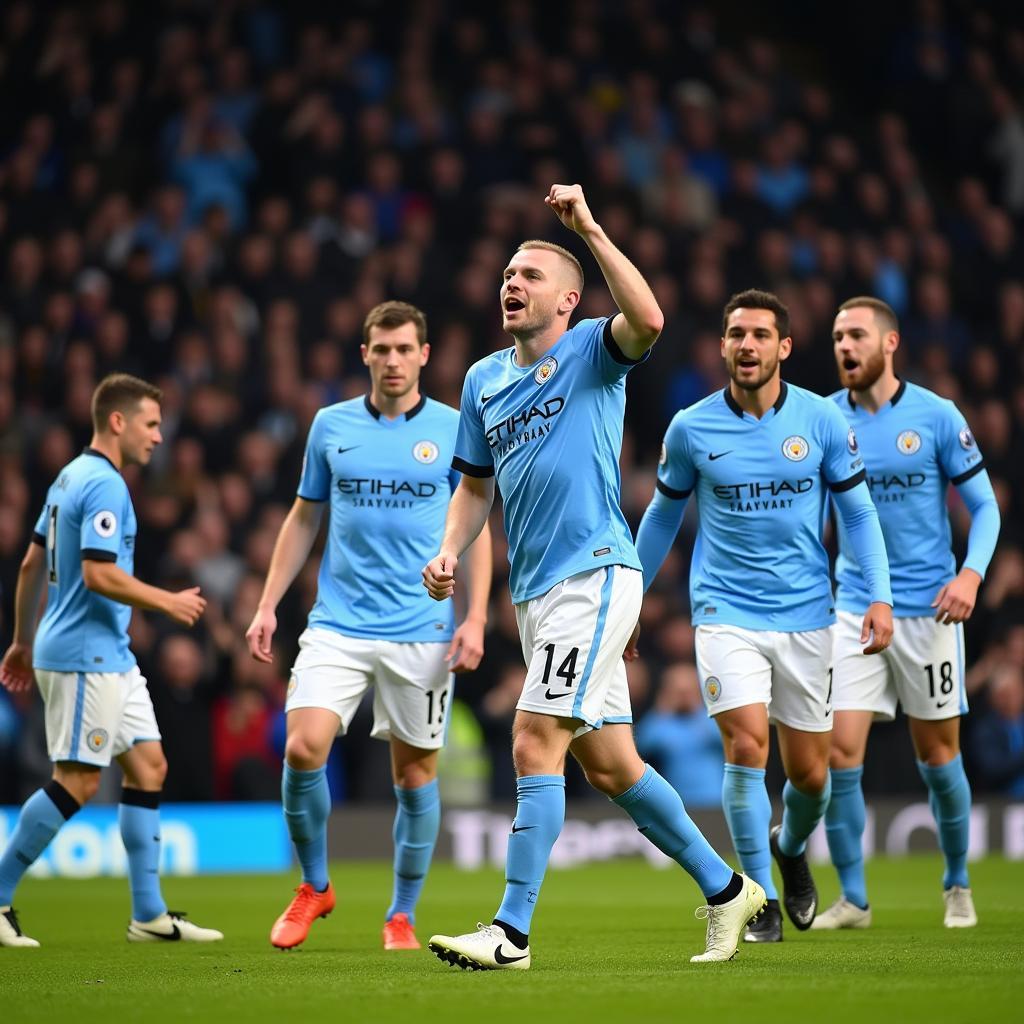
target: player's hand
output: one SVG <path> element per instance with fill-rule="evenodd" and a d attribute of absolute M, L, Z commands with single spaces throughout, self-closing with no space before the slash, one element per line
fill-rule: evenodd
<path fill-rule="evenodd" d="M 893 623 L 892 608 L 887 603 L 875 602 L 870 605 L 864 617 L 860 639 L 860 644 L 870 644 L 863 649 L 863 654 L 867 655 L 879 653 L 890 645 L 893 635 Z"/>
<path fill-rule="evenodd" d="M 640 633 L 640 624 L 638 620 L 628 640 L 622 656 L 624 661 L 629 662 L 639 659 L 638 641 Z"/>
<path fill-rule="evenodd" d="M 963 569 L 954 579 L 941 588 L 931 606 L 937 609 L 935 620 L 942 624 L 951 624 L 960 623 L 970 618 L 976 603 L 978 591 L 981 583 L 981 576 L 972 569 Z"/>
<path fill-rule="evenodd" d="M 250 654 L 257 661 L 268 664 L 273 662 L 272 651 L 272 639 L 277 627 L 276 613 L 270 609 L 262 609 L 258 608 L 250 625 L 246 632 L 245 637 Z"/>
<path fill-rule="evenodd" d="M 484 652 L 484 634 L 485 624 L 479 619 L 466 619 L 454 633 L 446 658 L 453 673 L 463 673 L 473 671 L 478 667 Z"/>
<path fill-rule="evenodd" d="M 424 568 L 422 574 L 424 585 L 433 599 L 441 602 L 454 594 L 454 578 L 458 563 L 458 559 L 454 554 L 442 552 L 428 563 Z"/>
<path fill-rule="evenodd" d="M 189 627 L 193 626 L 205 610 L 207 602 L 200 594 L 199 586 L 171 594 L 165 613 L 175 621 Z"/>
<path fill-rule="evenodd" d="M 26 691 L 31 688 L 35 680 L 32 664 L 32 651 L 29 645 L 12 643 L 5 654 L 0 667 L 0 682 L 9 692 L 16 693 Z"/>
<path fill-rule="evenodd" d="M 597 227 L 597 223 L 586 202 L 582 188 L 579 184 L 567 185 L 553 184 L 544 200 L 552 209 L 565 227 L 581 235 L 589 233 Z"/>

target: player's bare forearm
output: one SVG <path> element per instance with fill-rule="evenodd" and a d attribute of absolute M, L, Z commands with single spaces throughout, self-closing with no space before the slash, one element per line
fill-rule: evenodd
<path fill-rule="evenodd" d="M 275 543 L 262 595 L 259 604 L 260 608 L 275 609 L 307 560 L 319 531 L 324 507 L 323 503 L 297 498 L 282 525 Z"/>
<path fill-rule="evenodd" d="M 489 523 L 485 520 L 483 527 L 476 538 L 465 551 L 462 561 L 463 571 L 462 575 L 466 585 L 456 590 L 456 598 L 465 606 L 461 609 L 463 621 L 476 621 L 486 625 L 488 605 L 492 576 L 493 555 Z"/>
<path fill-rule="evenodd" d="M 111 600 L 143 610 L 167 612 L 170 600 L 173 596 L 172 592 L 143 582 L 122 569 L 113 562 L 103 562 L 91 560 L 83 560 L 82 567 L 84 583 L 87 589 Z"/>
<path fill-rule="evenodd" d="M 460 557 L 480 535 L 488 519 L 493 502 L 494 490 L 494 478 L 481 479 L 464 475 L 451 499 L 446 519 L 445 529 L 440 551 Z"/>
<path fill-rule="evenodd" d="M 20 566 L 16 587 L 15 602 L 15 618 L 13 636 L 13 643 L 31 648 L 40 606 L 41 594 L 45 578 L 46 562 L 46 551 L 40 544 L 31 543 Z"/>

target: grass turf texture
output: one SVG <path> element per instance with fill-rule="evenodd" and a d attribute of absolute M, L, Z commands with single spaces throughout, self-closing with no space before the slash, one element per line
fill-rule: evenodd
<path fill-rule="evenodd" d="M 44 944 L 37 950 L 0 949 L 0 1017 L 11 1024 L 59 1020 L 200 1021 L 462 1022 L 637 1021 L 787 1022 L 983 1022 L 1018 1019 L 1024 989 L 1021 866 L 993 858 L 971 865 L 972 882 L 981 924 L 974 930 L 943 929 L 938 857 L 871 862 L 868 877 L 875 922 L 870 931 L 798 932 L 786 920 L 785 943 L 769 947 L 744 945 L 730 964 L 689 964 L 689 955 L 703 950 L 704 924 L 691 916 L 700 894 L 681 871 L 656 871 L 637 860 L 549 873 L 532 936 L 534 962 L 529 972 L 464 972 L 441 964 L 428 951 L 384 953 L 380 947 L 381 918 L 391 889 L 388 865 L 333 865 L 339 905 L 330 918 L 316 922 L 304 948 L 287 954 L 270 948 L 268 930 L 290 895 L 291 876 L 233 876 L 168 879 L 164 885 L 172 907 L 186 907 L 200 924 L 221 928 L 228 938 L 215 946 L 126 944 L 127 886 L 125 879 L 25 881 L 16 900 L 24 929 Z M 490 917 L 503 889 L 499 872 L 460 873 L 446 864 L 434 867 L 421 902 L 417 931 L 423 946 L 432 931 L 461 932 Z M 832 870 L 815 869 L 824 907 L 838 894 Z"/>

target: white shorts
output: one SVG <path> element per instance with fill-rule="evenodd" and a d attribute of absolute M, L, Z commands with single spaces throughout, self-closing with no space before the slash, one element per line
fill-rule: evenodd
<path fill-rule="evenodd" d="M 767 705 L 770 720 L 807 732 L 826 732 L 832 729 L 832 679 L 833 627 L 803 632 L 757 631 L 729 625 L 699 625 L 694 633 L 697 669 L 706 707 L 712 717 L 724 711 L 759 703 Z"/>
<path fill-rule="evenodd" d="M 344 736 L 367 689 L 374 684 L 372 737 L 387 740 L 393 737 L 422 750 L 440 749 L 445 743 L 453 680 L 445 658 L 449 645 L 446 641 L 406 643 L 344 636 L 330 630 L 307 628 L 299 638 L 300 651 L 293 667 L 287 691 L 286 713 L 299 708 L 321 708 L 334 712 L 341 719 L 338 734 Z"/>
<path fill-rule="evenodd" d="M 124 673 L 80 673 L 35 669 L 35 677 L 45 705 L 45 727 L 49 757 L 53 762 L 70 761 L 101 767 L 109 765 L 112 759 L 128 751 L 136 743 L 161 739 L 145 678 L 136 666 Z"/>
<path fill-rule="evenodd" d="M 515 606 L 527 674 L 517 709 L 551 716 L 578 719 L 585 723 L 576 736 L 607 723 L 632 723 L 632 716 L 624 662 L 621 656 L 639 616 L 643 592 L 641 571 L 617 564 L 578 574 L 558 583 L 543 595 Z"/>
<path fill-rule="evenodd" d="M 879 654 L 865 656 L 860 641 L 862 618 L 851 613 L 839 611 L 835 650 L 834 705 L 837 710 L 872 710 L 877 720 L 893 720 L 898 702 L 907 715 L 922 720 L 943 720 L 965 714 L 968 709 L 965 684 L 963 624 L 943 625 L 928 616 L 896 619 L 892 644 Z"/>

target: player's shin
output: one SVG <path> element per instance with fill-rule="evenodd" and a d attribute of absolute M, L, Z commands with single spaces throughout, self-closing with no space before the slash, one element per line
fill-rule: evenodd
<path fill-rule="evenodd" d="M 161 793 L 123 788 L 118 811 L 120 831 L 127 854 L 132 906 L 132 920 L 148 923 L 168 911 L 162 896 L 159 875 L 160 843 L 159 801 Z"/>
<path fill-rule="evenodd" d="M 23 806 L 14 831 L 0 859 L 0 908 L 11 905 L 15 888 L 26 871 L 43 852 L 67 819 L 80 809 L 79 802 L 58 782 L 52 779 L 46 786 L 32 795 Z"/>
<path fill-rule="evenodd" d="M 415 908 L 428 871 L 439 830 L 441 809 L 438 781 L 435 779 L 425 785 L 410 789 L 394 786 L 398 806 L 393 831 L 395 848 L 393 898 L 386 915 L 388 921 L 397 913 L 405 913 L 413 924 L 415 920 Z"/>
<path fill-rule="evenodd" d="M 832 785 L 831 797 L 825 818 L 826 834 L 831 857 L 839 877 L 843 898 L 863 909 L 868 905 L 866 888 L 862 841 L 865 824 L 865 805 L 862 787 L 863 766 L 831 770 Z"/>
<path fill-rule="evenodd" d="M 613 799 L 635 822 L 639 831 L 659 849 L 678 863 L 692 876 L 708 900 L 729 899 L 739 893 L 740 879 L 714 850 L 687 814 L 680 796 L 663 777 L 648 765 L 640 779 L 630 789 Z"/>
<path fill-rule="evenodd" d="M 781 832 L 779 838 L 779 848 L 786 856 L 793 857 L 798 856 L 804 852 L 808 838 L 824 815 L 828 806 L 831 794 L 831 775 L 827 772 L 824 788 L 818 793 L 806 793 L 787 781 L 783 791 L 784 809 Z"/>
<path fill-rule="evenodd" d="M 506 861 L 506 891 L 493 921 L 505 927 L 506 935 L 515 940 L 517 931 L 523 937 L 528 935 L 533 914 L 551 851 L 564 823 L 565 809 L 565 781 L 562 775 L 537 775 L 518 778 L 517 784 L 517 810 L 509 840 Z"/>
<path fill-rule="evenodd" d="M 723 808 L 735 850 L 745 874 L 760 884 L 770 901 L 778 898 L 771 870 L 771 856 L 768 838 L 771 821 L 771 805 L 765 785 L 765 770 L 726 763 L 724 770 L 723 787 Z"/>
<path fill-rule="evenodd" d="M 327 844 L 327 824 L 331 803 L 330 793 L 326 777 L 326 766 L 310 771 L 300 771 L 285 763 L 282 779 L 282 797 L 284 817 L 302 869 L 302 879 L 320 893 L 328 886 Z"/>
<path fill-rule="evenodd" d="M 952 760 L 942 765 L 934 766 L 918 761 L 918 770 L 929 791 L 929 803 L 938 828 L 939 844 L 945 859 L 943 889 L 969 886 L 967 867 L 971 798 L 970 787 L 964 770 L 962 756 L 958 754 Z"/>

